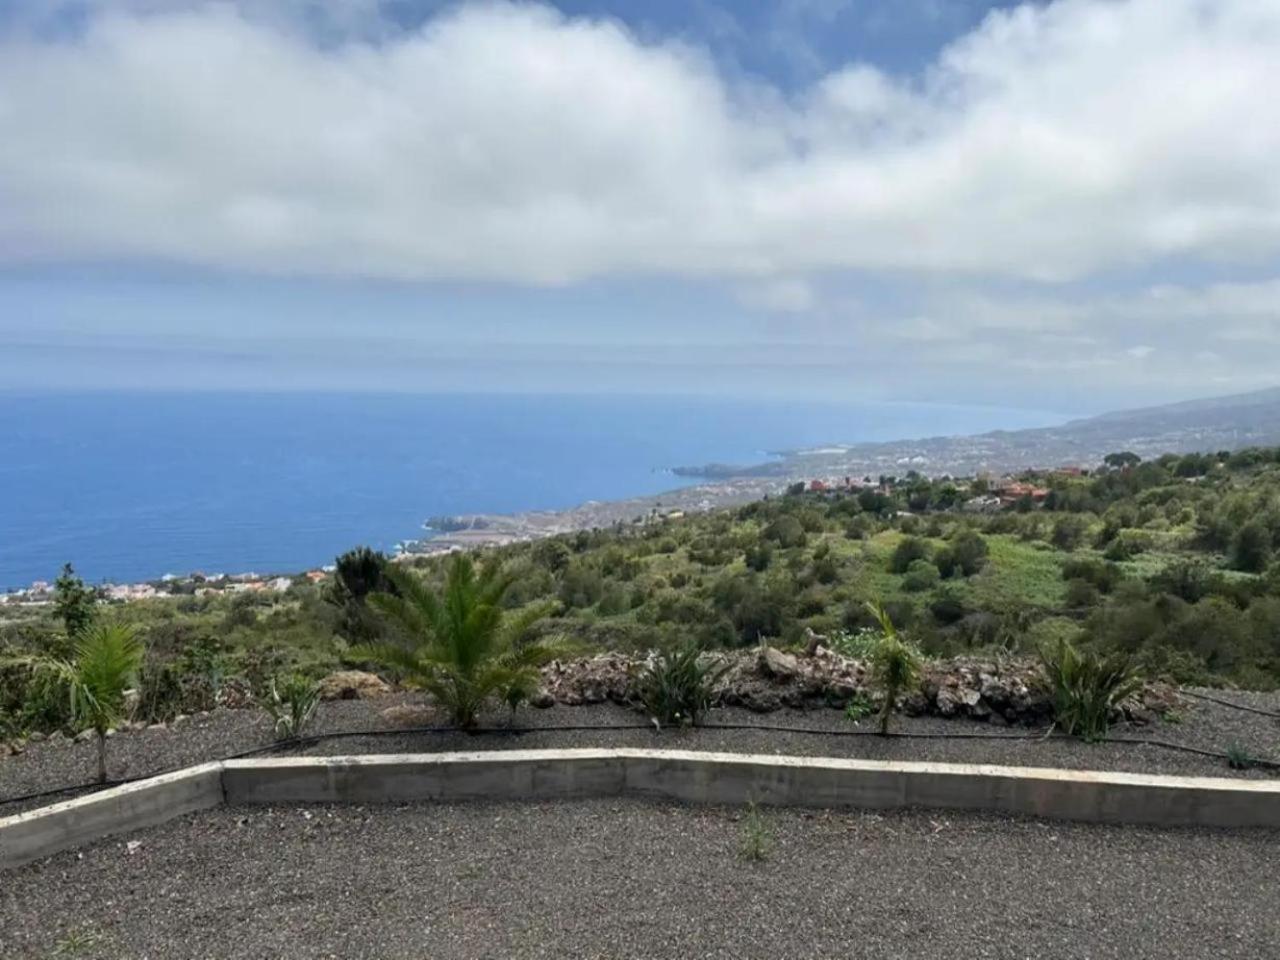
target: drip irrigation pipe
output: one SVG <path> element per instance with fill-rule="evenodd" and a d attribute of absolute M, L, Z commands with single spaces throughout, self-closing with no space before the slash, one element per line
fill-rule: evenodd
<path fill-rule="evenodd" d="M 714 723 L 698 725 L 700 730 L 730 730 L 840 737 L 873 737 L 878 739 L 927 740 L 1046 741 L 1050 739 L 1076 741 L 1073 737 L 1055 732 L 1054 726 L 1032 733 L 932 733 L 893 731 L 883 734 L 871 729 L 838 730 L 760 723 Z M 284 750 L 292 751 L 336 739 L 424 734 L 456 734 L 464 732 L 453 726 L 421 726 L 401 728 L 338 731 L 279 741 L 221 757 L 217 762 L 244 759 Z M 639 731 L 662 732 L 653 724 L 570 725 L 539 727 L 481 727 L 465 732 L 472 736 L 520 736 L 544 733 Z M 20 796 L 0 799 L 0 807 L 75 792 L 91 792 L 132 783 L 184 769 L 177 767 L 134 777 L 63 787 Z M 1225 761 L 1232 759 L 1228 754 L 1158 739 L 1120 736 L 1106 738 L 1105 743 L 1155 747 Z M 1250 766 L 1265 769 L 1280 769 L 1280 761 L 1263 758 L 1249 758 Z"/>
<path fill-rule="evenodd" d="M 1280 719 L 1280 713 L 1233 702 L 1211 695 L 1199 693 L 1184 689 L 1179 691 L 1181 694 L 1238 710 L 1272 718 Z"/>

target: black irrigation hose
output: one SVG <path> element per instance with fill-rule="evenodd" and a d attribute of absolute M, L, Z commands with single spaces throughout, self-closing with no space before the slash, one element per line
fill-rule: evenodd
<path fill-rule="evenodd" d="M 1178 692 L 1182 694 L 1238 710 L 1272 718 L 1280 719 L 1280 713 L 1233 702 L 1214 696 L 1183 689 Z"/>
<path fill-rule="evenodd" d="M 205 762 L 221 762 L 248 758 L 287 749 L 292 750 L 335 739 L 419 734 L 452 734 L 467 733 L 471 735 L 520 735 L 545 731 L 556 732 L 640 730 L 655 730 L 651 724 L 611 724 L 607 725 L 570 725 L 536 728 L 484 727 L 463 731 L 456 727 L 443 726 L 341 731 L 313 735 L 308 737 L 282 740 Z M 0 807 L 75 792 L 94 792 L 141 781 L 181 770 L 186 766 L 142 774 L 134 777 L 62 787 L 19 796 L 0 798 Z"/>
<path fill-rule="evenodd" d="M 216 762 L 243 759 L 283 750 L 295 750 L 335 739 L 423 734 L 456 734 L 464 732 L 473 736 L 519 736 L 542 733 L 587 732 L 609 732 L 637 730 L 661 731 L 653 724 L 573 724 L 547 727 L 483 727 L 461 732 L 457 727 L 438 726 L 339 731 L 283 740 L 222 757 Z M 698 726 L 704 730 L 738 730 L 838 737 L 874 737 L 882 739 L 1045 741 L 1050 739 L 1075 740 L 1064 734 L 1055 735 L 1052 725 L 1043 732 L 1025 733 L 931 733 L 892 731 L 882 734 L 874 730 L 797 727 L 778 724 L 730 723 L 713 723 Z M 21 796 L 0 799 L 0 807 L 78 791 L 90 792 L 128 784 L 184 769 L 180 767 L 118 780 L 64 787 Z M 1137 746 L 1152 746 L 1225 761 L 1232 759 L 1227 754 L 1153 738 L 1110 737 L 1104 742 Z M 1280 769 L 1280 761 L 1251 757 L 1250 766 L 1267 769 Z"/>

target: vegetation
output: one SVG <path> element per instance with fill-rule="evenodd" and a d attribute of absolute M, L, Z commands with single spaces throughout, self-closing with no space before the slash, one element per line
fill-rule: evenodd
<path fill-rule="evenodd" d="M 1237 743 L 1232 743 L 1227 748 L 1226 752 L 1228 765 L 1231 769 L 1239 771 L 1250 769 L 1254 766 L 1255 760 L 1245 747 Z"/>
<path fill-rule="evenodd" d="M 1045 676 L 1053 697 L 1056 724 L 1067 734 L 1078 736 L 1089 742 L 1105 739 L 1112 715 L 1120 703 L 1140 689 L 1140 682 L 1128 658 L 1122 654 L 1101 655 L 1093 652 L 1079 650 L 1067 640 L 1061 638 L 1055 645 L 1046 648 L 1043 653 Z"/>
<path fill-rule="evenodd" d="M 71 660 L 47 659 L 30 661 L 34 672 L 49 677 L 54 685 L 66 691 L 69 717 L 81 729 L 93 729 L 97 740 L 97 775 L 99 783 L 107 781 L 106 746 L 107 733 L 125 719 L 126 693 L 135 686 L 145 652 L 133 629 L 121 624 L 90 624 L 74 637 L 74 654 Z"/>
<path fill-rule="evenodd" d="M 274 679 L 270 682 L 267 696 L 260 702 L 273 721 L 273 728 L 277 739 L 294 739 L 299 738 L 313 718 L 320 701 L 320 690 L 317 682 L 295 674 L 279 682 Z"/>
<path fill-rule="evenodd" d="M 750 862 L 762 862 L 768 858 L 773 842 L 773 828 L 768 818 L 760 812 L 753 801 L 748 807 L 742 821 L 739 855 L 742 860 Z"/>
<path fill-rule="evenodd" d="M 388 566 L 384 573 L 395 591 L 369 594 L 369 603 L 382 615 L 393 634 L 386 641 L 362 644 L 349 651 L 352 658 L 372 661 L 399 673 L 403 678 L 429 692 L 450 714 L 459 727 L 473 728 L 485 703 L 495 696 L 512 705 L 536 692 L 537 668 L 554 657 L 558 649 L 551 644 L 529 640 L 526 636 L 532 626 L 551 611 L 552 604 L 532 604 L 513 615 L 503 610 L 502 600 L 514 583 L 514 576 L 491 563 L 478 570 L 469 556 L 457 554 L 449 562 L 443 590 L 438 594 L 411 573 Z"/>
<path fill-rule="evenodd" d="M 62 621 L 68 638 L 77 636 L 92 624 L 95 615 L 96 593 L 85 585 L 84 581 L 75 573 L 71 563 L 66 563 L 56 581 L 54 587 L 54 607 L 58 618 Z"/>
<path fill-rule="evenodd" d="M 911 473 L 863 489 L 792 492 L 738 507 L 676 518 L 646 517 L 610 528 L 484 550 L 477 561 L 506 587 L 492 605 L 507 620 L 529 617 L 521 645 L 561 636 L 583 650 L 677 650 L 690 643 L 705 651 L 767 643 L 784 648 L 808 645 L 811 631 L 832 648 L 867 658 L 883 632 L 866 602 L 877 599 L 896 627 L 926 657 L 1002 652 L 1032 655 L 1064 639 L 1078 650 L 1128 656 L 1138 672 L 1183 682 L 1271 689 L 1280 682 L 1280 448 L 1166 457 L 1144 462 L 1122 452 L 1089 475 L 1023 478 L 1048 491 L 1041 501 L 1008 503 L 993 512 L 966 508 L 965 500 L 993 486 L 985 480 L 930 479 Z M 313 679 L 360 659 L 359 647 L 398 648 L 396 663 L 426 643 L 424 633 L 387 617 L 377 604 L 406 581 L 439 598 L 447 596 L 452 559 L 438 556 L 393 565 L 373 551 L 358 549 L 340 558 L 334 576 L 319 586 L 300 576 L 284 593 L 219 592 L 199 583 L 182 585 L 180 596 L 110 605 L 70 575 L 59 583 L 57 606 L 0 606 L 0 657 L 71 657 L 68 623 L 95 611 L 134 628 L 147 647 L 139 716 L 158 719 L 205 708 L 232 693 L 266 697 L 271 677 L 299 674 Z M 0 728 L 50 729 L 70 724 L 66 699 L 28 668 L 0 666 Z M 493 699 L 521 698 L 521 686 L 501 683 Z"/>
<path fill-rule="evenodd" d="M 882 699 L 879 717 L 879 731 L 883 736 L 888 733 L 890 720 L 898 698 L 918 685 L 920 672 L 920 658 L 914 649 L 899 636 L 890 616 L 878 602 L 870 602 L 866 605 L 881 626 L 882 634 L 872 649 L 870 659 L 873 678 L 881 693 Z"/>
<path fill-rule="evenodd" d="M 673 650 L 661 652 L 640 670 L 637 685 L 638 695 L 650 717 L 661 724 L 684 726 L 697 725 L 703 713 L 710 708 L 715 686 L 724 673 L 727 666 L 711 663 L 694 644 L 686 644 Z"/>

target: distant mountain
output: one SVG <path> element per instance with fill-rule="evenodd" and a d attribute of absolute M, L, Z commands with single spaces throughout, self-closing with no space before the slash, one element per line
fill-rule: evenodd
<path fill-rule="evenodd" d="M 1280 445 L 1280 387 L 1242 394 L 1189 401 L 1160 406 L 1113 412 L 1052 427 L 1012 431 L 997 431 L 977 435 L 859 444 L 788 453 L 782 460 L 735 469 L 718 464 L 702 468 L 681 467 L 679 473 L 720 479 L 730 477 L 807 477 L 894 473 L 913 468 L 925 473 L 970 474 L 985 471 L 1010 471 L 1066 465 L 1094 466 L 1108 453 L 1127 449 L 1145 458 L 1174 453 L 1232 450 L 1247 446 Z"/>

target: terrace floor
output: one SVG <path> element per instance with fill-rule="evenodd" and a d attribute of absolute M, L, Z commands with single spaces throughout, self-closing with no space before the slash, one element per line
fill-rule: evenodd
<path fill-rule="evenodd" d="M 744 811 L 613 799 L 575 802 L 218 808 L 0 875 L 0 930 L 6 960 L 63 956 L 106 958 L 415 958 L 851 958 L 1273 958 L 1280 954 L 1280 833 L 1172 830 L 1084 825 L 933 812 L 763 811 L 772 845 L 762 863 L 740 859 Z"/>

